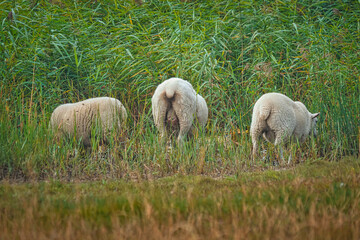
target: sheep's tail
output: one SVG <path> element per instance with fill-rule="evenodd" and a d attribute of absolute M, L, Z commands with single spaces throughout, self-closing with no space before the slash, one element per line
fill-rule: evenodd
<path fill-rule="evenodd" d="M 165 96 L 169 99 L 173 98 L 175 94 L 177 87 L 177 82 L 169 82 L 165 90 Z"/>
<path fill-rule="evenodd" d="M 170 89 L 166 89 L 165 92 L 165 96 L 170 99 L 174 97 L 175 93 L 175 90 L 171 88 Z"/>

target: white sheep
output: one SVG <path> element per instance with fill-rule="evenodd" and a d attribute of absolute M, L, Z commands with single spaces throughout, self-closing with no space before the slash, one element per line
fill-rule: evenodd
<path fill-rule="evenodd" d="M 97 123 L 102 131 L 102 136 L 99 136 L 103 142 L 106 142 L 106 137 L 110 134 L 113 128 L 117 132 L 122 129 L 122 125 L 127 118 L 127 113 L 125 108 L 121 102 L 115 98 L 105 97 L 98 97 L 89 99 L 75 103 L 70 103 L 61 105 L 56 108 L 51 115 L 50 124 L 51 127 L 58 137 L 62 136 L 75 137 L 83 143 L 85 147 L 91 146 L 91 135 L 92 129 Z"/>
<path fill-rule="evenodd" d="M 291 100 L 289 97 L 279 93 L 269 93 L 262 95 L 254 105 L 250 132 L 253 145 L 253 159 L 257 156 L 258 141 L 261 135 L 268 141 L 280 147 L 281 158 L 283 159 L 281 144 L 284 144 L 292 140 L 302 143 L 312 132 L 315 137 L 317 133 L 316 128 L 317 118 L 319 113 L 312 114 L 307 109 L 303 103 Z M 291 160 L 291 155 L 289 161 Z"/>
<path fill-rule="evenodd" d="M 178 132 L 178 141 L 182 140 L 187 134 L 192 132 L 194 124 L 198 123 L 200 127 L 204 127 L 208 119 L 208 108 L 205 99 L 195 92 L 192 86 L 188 81 L 178 78 L 171 78 L 166 80 L 157 87 L 152 98 L 152 110 L 155 124 L 160 133 L 160 137 L 164 137 L 169 130 Z"/>

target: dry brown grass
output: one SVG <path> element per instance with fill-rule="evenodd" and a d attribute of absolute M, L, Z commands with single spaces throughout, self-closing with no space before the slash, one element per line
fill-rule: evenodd
<path fill-rule="evenodd" d="M 290 239 L 359 239 L 359 233 L 360 220 L 359 212 L 346 214 L 340 212 L 333 209 L 323 209 L 319 211 L 312 210 L 308 217 L 299 217 L 298 213 L 288 211 L 281 208 L 269 208 L 263 207 L 255 211 L 243 209 L 243 212 L 230 213 L 226 218 L 215 218 L 211 216 L 199 214 L 190 216 L 186 218 L 178 216 L 174 219 L 170 217 L 166 223 L 162 223 L 150 216 L 140 220 L 134 219 L 125 223 L 121 223 L 116 215 L 111 218 L 111 227 L 102 226 L 90 227 L 88 221 L 75 216 L 68 217 L 65 221 L 60 219 L 48 219 L 46 223 L 39 224 L 41 217 L 34 213 L 26 212 L 24 217 L 20 221 L 9 224 L 2 224 L 2 239 Z"/>

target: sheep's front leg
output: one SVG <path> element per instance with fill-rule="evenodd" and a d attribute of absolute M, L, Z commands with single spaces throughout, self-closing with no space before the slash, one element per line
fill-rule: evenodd
<path fill-rule="evenodd" d="M 281 145 L 278 145 L 280 153 L 280 159 L 284 162 L 283 150 Z"/>

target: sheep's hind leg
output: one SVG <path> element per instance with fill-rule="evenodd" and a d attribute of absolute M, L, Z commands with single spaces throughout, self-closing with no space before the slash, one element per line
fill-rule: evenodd
<path fill-rule="evenodd" d="M 166 122 L 166 116 L 167 112 L 165 111 L 161 112 L 160 112 L 157 123 L 157 125 L 160 137 L 162 139 L 166 137 L 166 125 L 165 120 Z"/>
<path fill-rule="evenodd" d="M 176 115 L 178 119 L 180 128 L 179 132 L 178 139 L 177 139 L 180 144 L 184 139 L 191 128 L 194 120 L 195 105 L 194 104 L 190 105 L 185 105 L 180 101 L 174 101 L 172 106 L 173 106 Z"/>
<path fill-rule="evenodd" d="M 252 162 L 255 162 L 256 156 L 257 158 L 258 143 L 258 139 L 256 138 L 252 140 L 253 144 L 252 155 Z"/>
<path fill-rule="evenodd" d="M 261 135 L 261 131 L 253 129 L 250 129 L 250 130 L 252 141 L 253 146 L 252 151 L 252 163 L 255 163 L 255 161 L 257 157 L 258 145 L 259 139 Z"/>
<path fill-rule="evenodd" d="M 191 127 L 191 124 L 190 126 L 186 125 L 181 125 L 180 123 L 180 129 L 179 134 L 177 139 L 180 144 L 181 144 L 184 139 L 189 131 Z"/>

